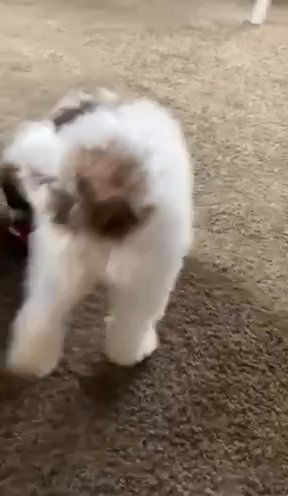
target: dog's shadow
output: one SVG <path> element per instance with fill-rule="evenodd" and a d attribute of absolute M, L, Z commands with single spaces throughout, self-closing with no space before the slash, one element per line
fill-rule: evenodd
<path fill-rule="evenodd" d="M 260 292 L 249 290 L 244 283 L 230 279 L 225 268 L 216 270 L 196 259 L 190 258 L 186 263 L 175 292 L 172 297 L 165 317 L 160 326 L 161 343 L 160 350 L 150 359 L 133 368 L 119 368 L 104 361 L 97 361 L 91 368 L 89 373 L 77 376 L 82 391 L 97 405 L 97 410 L 101 404 L 103 408 L 109 409 L 119 402 L 123 402 L 132 385 L 157 373 L 157 368 L 163 368 L 163 357 L 173 362 L 173 350 L 175 351 L 176 367 L 184 366 L 188 354 L 193 348 L 194 333 L 202 336 L 199 341 L 205 340 L 205 334 L 207 330 L 213 348 L 213 339 L 217 341 L 215 351 L 217 355 L 217 361 L 225 363 L 227 356 L 227 347 L 225 341 L 235 331 L 235 340 L 247 347 L 247 360 L 249 360 L 249 334 L 245 334 L 245 328 L 251 326 L 252 332 L 272 333 L 271 343 L 278 343 L 284 354 L 288 351 L 287 340 L 288 312 L 275 312 L 269 299 Z M 183 364 L 179 363 L 178 349 L 184 350 L 187 344 L 187 353 L 183 355 Z M 173 367 L 168 366 L 166 379 L 173 381 Z M 226 332 L 226 338 L 221 333 L 222 328 L 230 329 Z M 221 350 L 223 346 L 223 355 L 221 358 Z M 259 335 L 259 343 L 263 340 Z M 252 354 L 258 351 L 252 349 Z M 174 331 L 172 336 L 170 330 Z"/>

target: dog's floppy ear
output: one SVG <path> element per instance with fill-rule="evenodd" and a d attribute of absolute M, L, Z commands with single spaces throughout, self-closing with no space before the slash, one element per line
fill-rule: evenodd
<path fill-rule="evenodd" d="M 80 149 L 75 163 L 76 169 L 76 184 L 79 197 L 80 207 L 87 226 L 98 235 L 119 241 L 136 228 L 143 224 L 153 209 L 150 205 L 143 204 L 146 188 L 146 180 L 137 160 L 120 150 L 112 143 L 104 149 L 96 148 L 92 150 Z"/>
<path fill-rule="evenodd" d="M 62 98 L 55 106 L 50 113 L 48 117 L 54 124 L 57 131 L 65 125 L 73 122 L 76 118 L 89 112 L 93 112 L 98 105 L 107 105 L 116 104 L 120 101 L 118 95 L 104 88 L 99 88 L 92 94 L 80 90 L 72 91 Z"/>
<path fill-rule="evenodd" d="M 95 104 L 93 97 L 89 94 L 81 91 L 75 91 L 69 93 L 60 100 L 51 111 L 48 117 L 53 123 L 57 131 L 59 129 L 63 126 L 71 122 L 81 115 L 89 111 L 93 111 Z"/>

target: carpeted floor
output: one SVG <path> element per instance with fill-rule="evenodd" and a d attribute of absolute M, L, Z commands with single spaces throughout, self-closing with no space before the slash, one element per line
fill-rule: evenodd
<path fill-rule="evenodd" d="M 162 347 L 150 361 L 134 370 L 121 370 L 108 365 L 101 354 L 101 332 L 105 305 L 101 294 L 90 297 L 75 313 L 65 356 L 58 370 L 48 379 L 28 382 L 2 374 L 0 378 L 0 494 L 4 496 L 256 496 L 288 496 L 288 363 L 286 290 L 288 273 L 287 226 L 288 207 L 287 136 L 288 110 L 288 44 L 287 17 L 256 30 L 240 26 L 232 11 L 221 24 L 208 16 L 196 17 L 187 2 L 167 2 L 166 11 L 161 2 L 99 2 L 72 0 L 68 3 L 57 1 L 1 0 L 0 5 L 0 40 L 1 74 L 0 82 L 1 132 L 5 131 L 21 118 L 41 114 L 68 88 L 77 86 L 112 85 L 128 93 L 148 94 L 171 106 L 183 121 L 196 165 L 196 243 L 192 257 L 188 261 L 161 328 Z M 3 248 L 0 258 L 0 319 L 2 343 L 18 302 L 21 267 L 6 256 Z"/>

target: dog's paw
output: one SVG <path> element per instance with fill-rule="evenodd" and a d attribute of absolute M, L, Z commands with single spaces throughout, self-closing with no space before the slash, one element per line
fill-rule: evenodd
<path fill-rule="evenodd" d="M 40 378 L 49 375 L 56 367 L 60 358 L 62 347 L 62 341 L 61 337 L 47 332 L 47 330 L 43 331 L 34 325 L 27 327 L 25 321 L 25 326 L 21 326 L 21 319 L 16 320 L 13 330 L 12 339 L 8 351 L 6 362 L 6 366 L 9 371 L 18 375 L 25 375 L 34 376 Z"/>
<path fill-rule="evenodd" d="M 107 329 L 105 340 L 105 353 L 107 357 L 112 363 L 123 366 L 132 366 L 138 364 L 151 355 L 158 348 L 158 336 L 154 327 L 151 327 L 144 335 L 142 340 L 137 339 L 136 334 L 132 340 L 127 338 L 127 336 L 118 335 L 112 331 L 114 329 Z"/>
<path fill-rule="evenodd" d="M 13 339 L 8 354 L 6 362 L 6 366 L 9 371 L 18 375 L 25 375 L 34 376 L 40 378 L 47 376 L 55 369 L 58 363 L 60 354 L 58 350 L 55 347 L 55 343 L 44 340 L 39 336 L 34 336 L 33 338 L 29 338 L 24 343 L 22 339 Z"/>

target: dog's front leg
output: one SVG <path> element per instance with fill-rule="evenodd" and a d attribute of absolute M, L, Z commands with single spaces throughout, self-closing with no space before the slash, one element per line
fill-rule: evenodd
<path fill-rule="evenodd" d="M 26 298 L 13 324 L 11 340 L 8 352 L 7 365 L 9 369 L 16 373 L 34 375 L 40 377 L 47 375 L 57 366 L 62 350 L 64 338 L 64 320 L 71 308 L 77 301 L 82 293 L 85 281 L 83 263 L 79 259 L 79 254 L 71 237 L 56 230 L 48 225 L 36 230 L 32 236 L 30 248 L 30 255 L 27 278 Z"/>
<path fill-rule="evenodd" d="M 105 351 L 108 358 L 113 362 L 120 365 L 129 366 L 136 364 L 152 354 L 156 349 L 158 345 L 158 338 L 156 328 L 157 323 L 164 315 L 171 291 L 174 287 L 177 276 L 181 266 L 181 259 L 175 261 L 171 260 L 171 266 L 163 274 L 163 269 L 155 267 L 155 271 L 146 274 L 134 279 L 127 286 L 115 288 L 111 291 L 111 314 L 106 321 Z"/>

